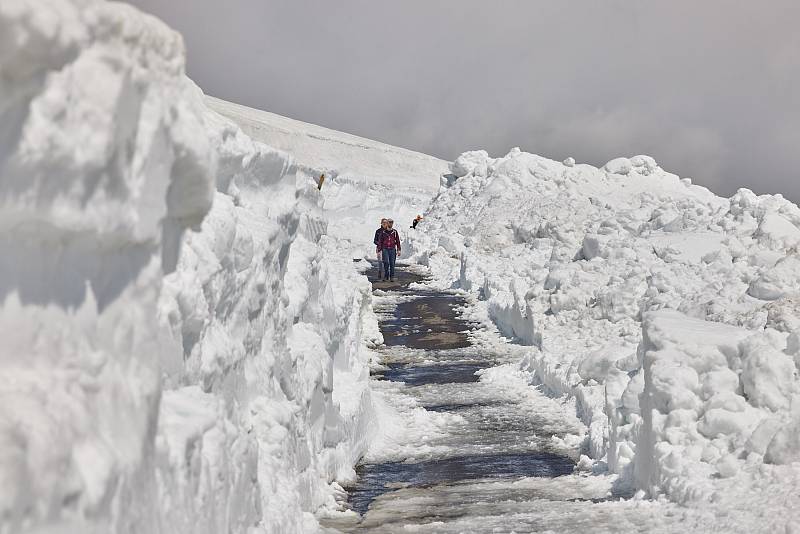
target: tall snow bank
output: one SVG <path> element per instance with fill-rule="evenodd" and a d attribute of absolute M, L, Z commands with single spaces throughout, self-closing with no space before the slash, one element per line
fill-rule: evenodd
<path fill-rule="evenodd" d="M 641 156 L 613 160 L 603 168 L 561 163 L 517 150 L 495 160 L 482 151 L 465 153 L 454 162 L 452 179 L 442 190 L 425 216 L 426 226 L 412 241 L 417 255 L 444 283 L 471 291 L 485 301 L 490 316 L 506 335 L 531 348 L 525 363 L 550 394 L 575 397 L 578 414 L 589 427 L 586 448 L 593 457 L 637 487 L 653 494 L 663 492 L 681 502 L 693 502 L 722 487 L 722 480 L 739 480 L 735 474 L 760 480 L 786 477 L 786 465 L 800 450 L 795 434 L 797 377 L 798 285 L 800 274 L 795 237 L 800 229 L 800 209 L 780 196 L 758 196 L 745 189 L 727 200 L 661 169 L 652 158 Z M 776 420 L 786 430 L 776 435 Z"/>
<path fill-rule="evenodd" d="M 797 405 L 800 391 L 797 378 L 797 334 L 788 334 L 769 329 L 757 331 L 691 318 L 677 312 L 664 310 L 646 313 L 644 321 L 644 339 L 641 346 L 643 384 L 639 407 L 631 407 L 628 418 L 640 417 L 635 438 L 634 472 L 638 486 L 652 494 L 665 493 L 673 500 L 734 518 L 739 525 L 751 523 L 750 532 L 790 531 L 800 518 L 797 513 L 797 488 L 800 482 Z"/>
<path fill-rule="evenodd" d="M 0 5 L 0 32 L 2 36 L 0 146 L 0 242 L 4 252 L 0 257 L 0 327 L 2 372 L 0 430 L 0 515 L 5 530 L 18 532 L 21 526 L 91 514 L 108 518 L 111 507 L 126 502 L 124 522 L 156 522 L 143 511 L 156 506 L 157 492 L 140 490 L 152 484 L 156 458 L 153 450 L 160 397 L 160 366 L 168 351 L 161 337 L 156 312 L 163 271 L 175 269 L 181 235 L 185 227 L 199 224 L 211 206 L 216 155 L 204 133 L 203 106 L 196 90 L 184 79 L 181 38 L 156 21 L 126 6 L 92 2 L 28 2 L 11 0 Z"/>
<path fill-rule="evenodd" d="M 333 502 L 329 481 L 352 478 L 352 467 L 365 449 L 371 412 L 367 356 L 362 325 L 375 321 L 370 307 L 370 284 L 354 270 L 351 258 L 340 255 L 341 244 L 327 236 L 315 184 L 295 177 L 295 168 L 286 154 L 249 140 L 233 123 L 207 112 L 208 129 L 214 136 L 219 158 L 215 204 L 198 233 L 187 234 L 177 270 L 165 279 L 158 314 L 168 326 L 173 350 L 164 368 L 171 401 L 184 404 L 162 404 L 161 421 L 179 421 L 177 432 L 173 424 L 160 424 L 158 440 L 163 437 L 172 485 L 164 489 L 167 495 L 180 495 L 187 478 L 198 486 L 199 495 L 188 509 L 169 510 L 171 524 L 185 525 L 187 531 L 222 529 L 233 515 L 240 529 L 254 518 L 270 531 L 290 532 L 311 530 L 316 522 L 309 513 Z M 200 421 L 197 407 L 187 414 L 184 408 L 198 395 L 204 395 L 210 405 Z M 187 473 L 184 464 L 185 457 L 196 457 L 197 466 Z M 208 509 L 208 496 L 214 496 L 218 510 Z M 223 475 L 224 485 L 215 482 Z"/>
<path fill-rule="evenodd" d="M 312 511 L 332 501 L 330 481 L 352 476 L 352 466 L 364 448 L 370 409 L 364 341 L 375 338 L 371 308 L 368 283 L 354 272 L 351 259 L 338 256 L 341 245 L 327 237 L 316 188 L 300 175 L 288 154 L 250 140 L 236 126 L 207 109 L 201 92 L 185 77 L 182 39 L 159 21 L 125 5 L 91 0 L 6 1 L 0 4 L 0 238 L 0 364 L 4 378 L 0 386 L 0 532 L 53 531 L 149 532 L 302 532 L 315 527 Z"/>

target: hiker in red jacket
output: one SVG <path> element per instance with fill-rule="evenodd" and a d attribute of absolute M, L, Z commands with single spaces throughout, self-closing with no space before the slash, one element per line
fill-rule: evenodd
<path fill-rule="evenodd" d="M 401 245 L 399 235 L 396 229 L 393 228 L 393 219 L 387 219 L 387 224 L 386 228 L 380 230 L 378 236 L 378 247 L 382 252 L 382 258 L 384 269 L 384 279 L 394 282 L 396 256 L 401 252 Z"/>
<path fill-rule="evenodd" d="M 381 234 L 387 227 L 387 218 L 382 218 L 380 222 L 380 227 L 375 231 L 374 240 L 374 245 L 376 246 L 376 250 L 378 263 L 378 268 L 379 280 L 383 280 L 383 273 L 384 269 L 383 266 L 382 251 L 380 242 L 380 238 Z"/>

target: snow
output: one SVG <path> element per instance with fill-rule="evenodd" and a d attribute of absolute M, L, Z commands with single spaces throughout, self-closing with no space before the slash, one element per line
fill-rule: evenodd
<path fill-rule="evenodd" d="M 379 217 L 394 216 L 414 259 L 431 270 L 435 286 L 470 292 L 479 312 L 513 343 L 502 345 L 518 358 L 481 374 L 481 385 L 503 384 L 510 396 L 553 407 L 552 424 L 564 424 L 563 409 L 571 409 L 586 429 L 579 469 L 593 475 L 573 475 L 588 495 L 605 495 L 608 478 L 590 478 L 604 471 L 642 497 L 609 509 L 623 518 L 628 506 L 697 509 L 731 531 L 790 531 L 798 521 L 796 489 L 800 483 L 800 208 L 778 195 L 758 196 L 745 189 L 727 200 L 662 169 L 648 155 L 613 159 L 600 169 L 568 159 L 561 163 L 515 149 L 498 159 L 481 150 L 464 153 L 453 163 L 205 96 L 184 74 L 184 46 L 178 33 L 129 6 L 97 0 L 5 0 L 0 6 L 0 241 L 0 369 L 0 532 L 304 532 L 318 529 L 316 516 L 332 511 L 359 458 L 381 461 L 434 456 L 448 448 L 443 427 L 476 432 L 457 416 L 426 411 L 410 396 L 398 407 L 402 386 L 369 383 L 374 347 L 382 343 L 369 284 L 351 260 L 368 254 Z M 508 507 L 533 525 L 542 515 L 521 504 Z M 570 402 L 553 404 L 529 387 L 532 380 L 546 395 Z M 414 232 L 404 228 L 420 212 L 426 216 Z M 527 480 L 535 489 L 550 482 Z"/>
<path fill-rule="evenodd" d="M 488 166 L 491 162 L 485 150 L 466 152 L 460 155 L 453 163 L 451 167 L 452 174 L 457 178 L 461 178 L 471 173 L 474 175 L 485 176 L 488 170 Z"/>
<path fill-rule="evenodd" d="M 301 174 L 317 179 L 323 172 L 326 176 L 322 191 L 324 217 L 328 222 L 329 234 L 360 244 L 357 255 L 373 257 L 372 236 L 382 217 L 393 217 L 402 238 L 415 217 L 423 212 L 438 189 L 440 176 L 448 171 L 448 163 L 434 157 L 306 123 L 210 97 L 205 97 L 209 107 L 234 121 L 252 138 L 292 154 Z"/>
<path fill-rule="evenodd" d="M 521 364 L 551 396 L 574 399 L 576 413 L 588 427 L 585 446 L 597 467 L 620 475 L 620 482 L 651 497 L 664 497 L 690 508 L 712 504 L 711 514 L 736 518 L 737 523 L 754 531 L 786 528 L 799 519 L 777 495 L 795 495 L 800 447 L 798 357 L 800 269 L 796 240 L 800 227 L 800 209 L 779 195 L 757 196 L 745 189 L 727 200 L 660 168 L 651 157 L 617 158 L 600 169 L 566 160 L 560 163 L 513 148 L 505 157 L 493 158 L 483 151 L 464 152 L 451 167 L 454 178 L 445 183 L 425 215 L 425 232 L 413 235 L 409 245 L 417 261 L 430 267 L 440 286 L 465 289 L 484 302 L 490 317 L 509 339 L 528 348 Z M 772 513 L 767 523 L 757 515 Z"/>
<path fill-rule="evenodd" d="M 633 167 L 633 163 L 630 159 L 623 157 L 619 157 L 621 158 L 616 158 L 606 163 L 604 167 L 605 171 L 612 174 L 628 175 L 632 171 Z"/>
<path fill-rule="evenodd" d="M 346 480 L 374 433 L 374 406 L 368 384 L 369 347 L 380 342 L 368 282 L 354 268 L 350 244 L 330 236 L 324 203 L 305 165 L 327 168 L 329 160 L 299 162 L 286 152 L 249 138 L 236 124 L 209 109 L 203 94 L 185 75 L 182 38 L 157 20 L 126 5 L 93 0 L 8 1 L 0 4 L 0 247 L 0 365 L 4 379 L 0 387 L 0 532 L 307 532 L 317 527 L 313 512 L 335 504 L 336 480 Z M 436 160 L 420 157 L 398 172 L 436 167 Z M 438 187 L 438 174 L 426 177 Z"/>
<path fill-rule="evenodd" d="M 773 301 L 790 297 L 795 297 L 800 296 L 800 284 L 797 278 L 797 273 L 800 268 L 800 258 L 795 254 L 784 257 L 779 260 L 772 266 L 761 272 L 760 276 L 752 281 L 748 289 L 748 293 L 752 296 L 759 299 Z"/>

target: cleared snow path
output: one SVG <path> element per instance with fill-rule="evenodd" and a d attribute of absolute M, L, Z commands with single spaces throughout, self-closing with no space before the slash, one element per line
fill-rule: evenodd
<path fill-rule="evenodd" d="M 631 499 L 624 489 L 615 487 L 616 477 L 581 472 L 576 467 L 584 427 L 574 416 L 574 407 L 563 406 L 529 386 L 529 376 L 518 368 L 519 348 L 502 342 L 492 330 L 468 319 L 470 304 L 461 293 L 437 291 L 425 285 L 424 273 L 415 267 L 402 267 L 395 283 L 372 282 L 384 340 L 379 367 L 373 373 L 375 393 L 396 413 L 395 427 L 402 427 L 389 445 L 369 454 L 357 470 L 358 478 L 343 498 L 351 512 L 321 520 L 328 532 L 575 532 L 591 528 L 593 532 L 680 532 L 699 524 L 697 513 L 668 504 Z"/>

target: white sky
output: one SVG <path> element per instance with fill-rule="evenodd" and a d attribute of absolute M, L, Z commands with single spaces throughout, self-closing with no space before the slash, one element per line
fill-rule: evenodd
<path fill-rule="evenodd" d="M 779 192 L 800 202 L 800 174 L 795 158 L 800 142 L 800 1 L 776 0 L 771 2 L 610 0 L 485 0 L 321 1 L 293 0 L 132 0 L 134 4 L 156 14 L 183 33 L 188 47 L 189 74 L 208 94 L 295 118 L 451 159 L 464 150 L 485 148 L 496 157 L 514 146 L 557 159 L 572 155 L 579 161 L 598 164 L 620 155 L 651 154 L 666 168 L 727 196 L 743 186 L 760 193 Z"/>

